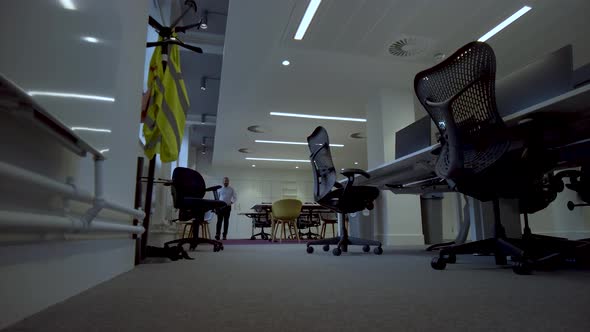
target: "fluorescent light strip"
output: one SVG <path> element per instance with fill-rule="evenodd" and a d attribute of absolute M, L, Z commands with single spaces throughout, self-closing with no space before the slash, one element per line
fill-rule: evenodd
<path fill-rule="evenodd" d="M 294 37 L 295 40 L 302 40 L 321 2 L 321 0 L 311 0 L 307 8 L 298 28 Z"/>
<path fill-rule="evenodd" d="M 54 92 L 44 91 L 30 91 L 27 93 L 31 96 L 49 96 L 53 97 L 74 98 L 92 100 L 103 101 L 114 102 L 115 100 L 114 98 L 110 97 L 99 96 L 93 95 L 88 95 L 69 93 Z"/>
<path fill-rule="evenodd" d="M 87 127 L 71 127 L 71 129 L 75 131 L 76 130 L 87 131 L 100 132 L 111 133 L 111 130 L 109 129 L 91 128 Z"/>
<path fill-rule="evenodd" d="M 103 149 L 98 151 L 101 153 L 109 152 L 111 150 L 107 149 Z"/>
<path fill-rule="evenodd" d="M 255 140 L 256 143 L 260 143 L 279 144 L 298 145 L 308 145 L 308 143 L 302 142 L 297 142 L 281 141 L 261 140 Z M 344 147 L 344 145 L 342 144 L 328 144 L 332 147 Z"/>
<path fill-rule="evenodd" d="M 502 22 L 494 28 L 484 35 L 478 39 L 478 41 L 483 42 L 484 42 L 496 34 L 522 16 L 530 10 L 532 9 L 532 8 L 528 6 L 524 6 L 524 7 Z"/>
<path fill-rule="evenodd" d="M 77 9 L 72 0 L 60 0 L 60 2 L 63 8 L 70 10 L 75 10 Z"/>
<path fill-rule="evenodd" d="M 289 159 L 285 159 L 267 158 L 259 158 L 247 157 L 244 159 L 249 160 L 268 161 L 290 162 L 300 162 L 302 163 L 309 162 L 309 160 L 303 160 Z"/>
<path fill-rule="evenodd" d="M 274 112 L 270 112 L 270 115 L 281 116 L 291 117 L 308 118 L 314 119 L 335 120 L 344 121 L 361 122 L 365 122 L 368 120 L 361 118 L 354 118 L 342 117 L 322 116 L 318 115 L 302 114 L 290 113 Z"/>

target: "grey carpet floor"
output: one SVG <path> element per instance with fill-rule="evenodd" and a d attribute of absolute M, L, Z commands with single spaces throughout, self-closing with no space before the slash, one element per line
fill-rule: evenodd
<path fill-rule="evenodd" d="M 490 257 L 459 257 L 458 264 L 449 266 L 443 271 L 432 270 L 429 263 L 432 255 L 419 248 L 387 248 L 382 256 L 361 253 L 358 247 L 338 258 L 317 248 L 313 255 L 305 254 L 304 245 L 290 245 L 278 246 L 227 246 L 223 252 L 215 253 L 204 248 L 192 253 L 196 260 L 142 265 L 131 271 L 17 323 L 4 331 L 139 331 L 143 332 L 186 331 L 435 331 L 590 331 L 590 271 L 568 271 L 538 272 L 530 276 L 515 275 L 509 268 L 497 268 Z"/>

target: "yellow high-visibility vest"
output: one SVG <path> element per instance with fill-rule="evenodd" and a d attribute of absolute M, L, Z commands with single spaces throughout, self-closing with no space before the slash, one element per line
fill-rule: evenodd
<path fill-rule="evenodd" d="M 190 104 L 180 69 L 180 56 L 178 46 L 169 43 L 168 48 L 168 58 L 166 70 L 164 72 L 162 63 L 163 57 L 160 46 L 155 49 L 150 62 L 150 68 L 148 76 L 148 86 L 151 92 L 148 109 L 144 119 L 143 134 L 146 141 L 144 149 L 147 157 L 151 159 L 154 155 L 159 153 L 162 162 L 169 162 L 177 160 L 182 142 L 187 113 Z"/>

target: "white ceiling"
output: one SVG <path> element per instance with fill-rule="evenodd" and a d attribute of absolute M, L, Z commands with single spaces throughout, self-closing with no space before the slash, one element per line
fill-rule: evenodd
<path fill-rule="evenodd" d="M 254 139 L 304 141 L 317 125 L 325 126 L 333 143 L 345 144 L 344 148 L 332 148 L 337 167 L 356 167 L 366 167 L 366 141 L 349 138 L 352 132 L 364 132 L 366 124 L 347 122 L 288 118 L 269 116 L 270 111 L 304 113 L 340 116 L 365 117 L 365 105 L 374 92 L 381 88 L 404 89 L 411 93 L 411 82 L 418 71 L 434 65 L 434 53 L 449 54 L 467 42 L 475 40 L 526 4 L 534 9 L 505 30 L 488 41 L 496 51 L 499 77 L 531 61 L 535 58 L 569 43 L 574 44 L 575 68 L 590 60 L 590 45 L 586 42 L 590 27 L 586 16 L 590 9 L 590 0 L 539 0 L 535 1 L 507 0 L 323 0 L 303 40 L 297 41 L 292 39 L 309 1 L 305 0 L 232 0 L 229 7 L 213 160 L 213 165 L 247 167 L 254 162 L 243 160 L 246 156 L 272 158 L 307 159 L 309 154 L 306 146 L 255 144 Z M 399 58 L 386 53 L 390 44 L 404 36 L 415 36 L 427 41 L 428 49 L 421 57 Z M 280 168 L 294 168 L 295 164 L 257 161 L 257 167 Z M 249 125 L 260 125 L 270 130 L 266 133 L 256 135 L 246 130 Z M 238 148 L 249 148 L 254 152 L 247 155 L 238 152 Z M 284 68 L 280 62 L 288 58 L 292 65 Z"/>

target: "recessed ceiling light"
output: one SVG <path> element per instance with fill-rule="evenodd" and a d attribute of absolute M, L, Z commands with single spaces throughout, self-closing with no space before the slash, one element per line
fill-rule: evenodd
<path fill-rule="evenodd" d="M 344 171 L 344 168 L 341 168 L 341 171 Z"/>
<path fill-rule="evenodd" d="M 283 66 L 288 66 L 290 65 L 290 61 L 288 60 L 283 60 L 282 63 Z"/>
<path fill-rule="evenodd" d="M 247 157 L 244 159 L 249 160 L 268 161 L 290 162 L 309 162 L 309 160 L 305 160 L 289 159 L 268 158 L 259 158 Z"/>
<path fill-rule="evenodd" d="M 279 116 L 293 117 L 306 118 L 316 119 L 333 120 L 345 121 L 360 122 L 366 122 L 366 119 L 360 118 L 339 117 L 327 116 L 316 115 L 304 114 L 291 113 L 275 112 L 270 112 L 270 115 Z"/>
<path fill-rule="evenodd" d="M 73 98 L 93 100 L 102 101 L 114 102 L 116 100 L 111 97 L 107 97 L 91 95 L 88 95 L 69 93 L 53 92 L 47 91 L 30 91 L 27 93 L 31 96 L 45 96 L 56 97 Z"/>
<path fill-rule="evenodd" d="M 75 10 L 77 9 L 72 0 L 59 0 L 63 8 L 70 10 Z"/>
<path fill-rule="evenodd" d="M 84 127 L 71 127 L 71 129 L 75 131 L 77 130 L 81 131 L 85 131 L 100 132 L 111 133 L 111 130 L 109 129 L 94 128 Z"/>
<path fill-rule="evenodd" d="M 478 39 L 478 41 L 483 42 L 484 42 L 518 19 L 530 10 L 533 8 L 529 7 L 530 6 L 525 6 L 515 13 L 495 27 L 487 33 Z"/>
<path fill-rule="evenodd" d="M 294 167 L 297 169 L 300 167 L 298 166 Z"/>
<path fill-rule="evenodd" d="M 254 164 L 252 164 L 252 167 L 256 167 L 256 165 Z"/>
<path fill-rule="evenodd" d="M 355 166 L 356 165 L 360 164 L 358 162 L 354 162 Z"/>
<path fill-rule="evenodd" d="M 295 40 L 302 40 L 321 2 L 321 0 L 311 0 L 306 10 L 298 28 L 294 37 Z"/>
<path fill-rule="evenodd" d="M 247 126 L 247 130 L 251 132 L 258 133 L 265 133 L 267 130 L 264 128 L 258 125 L 253 125 L 248 127 Z"/>
<path fill-rule="evenodd" d="M 278 144 L 297 145 L 308 145 L 308 143 L 302 142 L 298 142 L 282 141 L 262 140 L 255 140 L 256 143 L 261 143 Z M 331 147 L 344 147 L 344 145 L 342 144 L 330 144 Z"/>
<path fill-rule="evenodd" d="M 88 36 L 84 36 L 86 37 L 82 37 L 83 40 L 91 43 L 97 43 L 100 41 L 97 38 Z"/>

